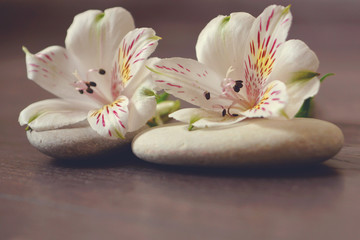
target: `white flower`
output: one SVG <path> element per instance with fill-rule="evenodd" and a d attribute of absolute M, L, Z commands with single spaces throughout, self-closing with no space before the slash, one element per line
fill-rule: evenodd
<path fill-rule="evenodd" d="M 320 83 L 316 72 L 319 62 L 315 54 L 301 40 L 293 40 L 285 41 L 291 24 L 292 18 L 289 7 L 285 7 L 272 5 L 266 8 L 260 16 L 256 18 L 244 12 L 233 13 L 229 16 L 219 16 L 209 22 L 199 35 L 196 47 L 198 61 L 180 58 L 158 59 L 147 67 L 154 72 L 153 77 L 159 87 L 172 94 L 199 107 L 180 110 L 170 115 L 177 120 L 190 123 L 190 127 L 207 127 L 231 124 L 238 122 L 246 118 L 262 117 L 269 118 L 284 116 L 291 118 L 296 114 L 305 99 L 315 95 L 318 91 Z"/>
<path fill-rule="evenodd" d="M 28 77 L 39 85 L 60 98 L 41 101 L 30 105 L 20 113 L 19 120 L 20 125 L 27 125 L 31 130 L 41 131 L 67 127 L 71 127 L 90 124 L 93 130 L 105 137 L 112 138 L 124 138 L 126 132 L 132 132 L 143 126 L 155 114 L 156 102 L 154 95 L 144 94 L 151 92 L 153 88 L 149 71 L 144 67 L 148 57 L 155 49 L 160 38 L 156 36 L 154 31 L 149 28 L 134 29 L 134 22 L 129 12 L 122 8 L 105 9 L 104 13 L 98 10 L 90 10 L 75 16 L 73 23 L 68 30 L 65 42 L 66 48 L 58 46 L 52 46 L 45 49 L 36 54 L 32 54 L 25 48 Z"/>

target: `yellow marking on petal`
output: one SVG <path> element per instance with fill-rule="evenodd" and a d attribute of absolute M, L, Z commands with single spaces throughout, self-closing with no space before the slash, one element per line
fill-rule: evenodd
<path fill-rule="evenodd" d="M 268 48 L 262 49 L 264 48 L 260 48 L 259 50 L 258 48 L 257 60 L 254 66 L 255 69 L 258 74 L 264 79 L 268 77 L 272 71 L 272 68 L 271 68 L 274 63 L 275 59 L 274 60 L 273 55 L 270 55 L 269 50 Z"/>
<path fill-rule="evenodd" d="M 119 49 L 118 58 L 118 62 L 121 63 L 122 61 L 121 67 L 119 64 L 119 71 L 121 75 L 122 79 L 122 81 L 124 84 L 124 85 L 129 81 L 131 77 L 130 72 L 130 60 L 129 58 L 124 51 L 126 50 L 121 48 Z M 126 55 L 126 59 L 125 57 Z"/>
<path fill-rule="evenodd" d="M 270 95 L 271 94 L 269 94 L 271 90 L 274 86 L 273 84 L 267 88 L 261 100 L 257 105 L 252 108 L 253 109 L 255 109 L 260 110 L 261 106 L 269 99 Z"/>
<path fill-rule="evenodd" d="M 119 99 L 110 104 L 105 105 L 101 108 L 97 110 L 94 110 L 92 114 L 91 113 L 91 117 L 95 117 L 96 115 L 101 114 L 104 110 L 105 112 L 107 107 L 110 108 L 114 107 L 115 105 L 124 101 L 124 99 Z"/>

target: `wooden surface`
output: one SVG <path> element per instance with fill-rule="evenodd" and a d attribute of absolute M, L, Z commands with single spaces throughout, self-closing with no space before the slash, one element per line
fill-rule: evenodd
<path fill-rule="evenodd" d="M 210 19 L 219 14 L 228 14 L 234 11 L 246 11 L 257 16 L 270 2 L 265 0 L 257 1 L 224 0 L 176 1 L 85 1 L 5 0 L 0 2 L 0 87 L 0 239 L 275 239 L 314 239 L 323 240 L 342 239 L 358 239 L 360 235 L 359 223 L 360 219 L 360 144 L 359 45 L 360 33 L 359 29 L 360 17 L 357 10 L 360 6 L 357 1 L 303 1 L 292 4 L 294 22 L 289 38 L 301 38 L 318 54 L 321 64 L 320 73 L 335 72 L 336 76 L 327 80 L 322 86 L 316 102 L 316 117 L 337 123 L 345 134 L 345 146 L 337 156 L 323 164 L 302 169 L 204 169 L 165 167 L 142 162 L 128 152 L 120 156 L 107 156 L 99 159 L 80 161 L 59 161 L 41 154 L 28 143 L 24 129 L 17 124 L 18 113 L 31 102 L 52 97 L 26 78 L 24 56 L 20 47 L 25 44 L 33 53 L 51 45 L 63 45 L 66 30 L 75 14 L 89 8 L 105 8 L 118 5 L 124 6 L 133 13 L 137 26 L 152 26 L 163 39 L 155 55 L 162 57 L 180 56 L 195 58 L 194 47 L 198 33 Z M 286 6 L 290 1 L 278 1 Z"/>

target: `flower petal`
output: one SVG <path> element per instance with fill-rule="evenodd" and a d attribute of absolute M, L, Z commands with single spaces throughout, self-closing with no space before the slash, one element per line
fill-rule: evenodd
<path fill-rule="evenodd" d="M 245 84 L 248 100 L 251 102 L 257 98 L 263 87 L 267 82 L 268 77 L 271 73 L 276 59 L 278 55 L 278 49 L 285 40 L 291 23 L 292 17 L 288 7 L 285 7 L 273 5 L 266 8 L 263 12 L 254 22 L 250 32 L 244 57 L 245 79 Z"/>
<path fill-rule="evenodd" d="M 85 104 L 81 102 L 72 101 L 68 101 L 60 99 L 49 99 L 34 103 L 22 110 L 19 116 L 19 121 L 20 125 L 27 125 L 33 130 L 40 131 L 51 130 L 61 128 L 67 126 L 76 124 L 78 127 L 78 124 L 83 124 L 88 125 L 88 123 L 82 121 L 86 120 L 87 114 L 91 106 Z"/>
<path fill-rule="evenodd" d="M 75 58 L 76 63 L 79 68 L 78 70 L 80 74 L 83 74 L 82 78 L 86 78 L 85 74 L 92 69 L 104 69 L 106 73 L 111 71 L 112 63 L 117 49 L 121 41 L 125 34 L 134 29 L 134 22 L 130 13 L 126 10 L 120 7 L 108 9 L 103 12 L 99 10 L 89 10 L 77 15 L 68 30 L 65 42 L 66 48 Z"/>
<path fill-rule="evenodd" d="M 316 77 L 320 74 L 316 73 L 319 66 L 319 61 L 315 53 L 309 49 L 309 47 L 303 42 L 299 40 L 288 40 L 278 49 L 279 53 L 279 56 L 272 73 L 269 77 L 269 81 L 276 79 L 282 81 L 286 84 L 289 97 L 289 103 L 286 108 L 285 111 L 289 117 L 293 117 L 297 112 L 301 106 L 304 100 L 317 94 L 320 86 L 320 80 Z"/>
<path fill-rule="evenodd" d="M 142 70 L 146 70 L 144 65 L 147 59 L 157 47 L 158 41 L 161 38 L 155 35 L 155 31 L 150 28 L 138 28 L 128 33 L 124 38 L 119 46 L 115 59 L 115 66 L 117 66 L 118 76 L 120 77 L 122 86 L 126 89 L 126 95 L 131 95 L 136 88 L 143 83 L 145 77 L 138 73 L 142 71 Z"/>
<path fill-rule="evenodd" d="M 154 80 L 158 87 L 173 95 L 190 103 L 201 107 L 207 109 L 219 112 L 221 113 L 224 107 L 231 105 L 231 101 L 226 99 L 220 98 L 221 94 L 221 85 L 222 77 L 204 65 L 192 59 L 176 58 L 170 58 L 168 59 L 158 59 L 158 61 L 154 61 L 149 68 L 154 72 L 153 76 Z"/>
<path fill-rule="evenodd" d="M 262 117 L 267 118 L 278 117 L 282 115 L 282 111 L 285 107 L 288 101 L 288 95 L 286 91 L 286 87 L 284 83 L 276 80 L 269 83 L 260 94 L 254 107 L 242 113 L 245 116 L 249 118 Z"/>
<path fill-rule="evenodd" d="M 196 53 L 198 61 L 206 65 L 223 77 L 225 77 L 228 69 L 231 65 L 234 69 L 233 75 L 228 76 L 234 79 L 244 79 L 243 59 L 246 41 L 251 27 L 255 18 L 247 13 L 239 12 L 237 13 L 233 13 L 228 16 L 220 15 L 209 22 L 199 35 L 196 46 Z"/>
<path fill-rule="evenodd" d="M 43 50 L 36 54 L 32 54 L 25 48 L 23 48 L 26 55 L 27 76 L 41 87 L 59 97 L 67 99 L 84 99 L 84 96 L 81 96 L 74 86 L 74 82 L 77 80 L 73 74 L 75 70 L 74 63 L 71 57 L 63 47 L 57 46 L 52 46 Z"/>
<path fill-rule="evenodd" d="M 230 125 L 239 122 L 246 118 L 243 116 L 236 116 L 236 117 L 225 115 L 227 116 L 223 116 L 217 112 L 205 110 L 200 108 L 185 108 L 187 109 L 182 109 L 175 112 L 168 116 L 171 117 L 179 121 L 191 124 L 189 127 L 191 130 L 192 126 L 200 128 L 213 127 Z"/>
<path fill-rule="evenodd" d="M 155 115 L 156 108 L 157 102 L 156 104 L 155 93 L 153 87 L 154 87 L 150 82 L 146 82 L 138 88 L 130 100 L 129 109 L 128 131 L 130 132 L 135 131 L 139 129 L 144 126 L 147 122 L 149 120 Z M 148 71 L 148 75 L 150 75 L 150 71 Z M 150 92 L 151 94 L 147 94 Z"/>
<path fill-rule="evenodd" d="M 87 117 L 90 125 L 96 132 L 105 137 L 115 139 L 120 138 L 124 139 L 128 128 L 128 115 L 129 117 L 128 107 L 129 101 L 127 97 L 122 96 L 112 103 L 108 105 L 103 106 L 101 109 L 89 111 Z"/>
<path fill-rule="evenodd" d="M 269 80 L 274 79 L 282 81 L 287 84 L 291 84 L 291 82 L 295 82 L 299 80 L 311 80 L 308 78 L 297 78 L 298 74 L 302 72 L 316 72 L 319 66 L 319 61 L 316 55 L 303 41 L 299 40 L 288 40 L 278 49 L 279 55 L 275 64 L 274 65 L 272 74 L 269 76 Z"/>

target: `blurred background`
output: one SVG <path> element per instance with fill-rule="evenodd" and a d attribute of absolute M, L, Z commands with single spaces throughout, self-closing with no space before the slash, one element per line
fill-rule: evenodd
<path fill-rule="evenodd" d="M 195 46 L 198 35 L 204 26 L 213 18 L 220 14 L 227 15 L 232 12 L 245 11 L 257 17 L 265 7 L 271 4 L 292 5 L 291 9 L 294 20 L 288 39 L 300 39 L 307 43 L 317 54 L 320 60 L 320 73 L 325 74 L 331 72 L 337 74 L 324 82 L 316 99 L 316 117 L 337 123 L 360 124 L 360 96 L 359 91 L 360 59 L 359 55 L 360 51 L 360 0 L 316 0 L 278 1 L 258 0 L 254 1 L 236 0 L 133 0 L 65 0 L 57 1 L 35 0 L 0 0 L 0 80 L 1 92 L 0 96 L 1 124 L 16 125 L 18 114 L 23 108 L 35 101 L 45 99 L 52 96 L 27 79 L 24 54 L 21 49 L 24 44 L 33 54 L 51 45 L 63 45 L 67 30 L 76 14 L 89 9 L 104 9 L 116 6 L 122 6 L 132 13 L 137 27 L 152 27 L 163 38 L 153 56 L 164 57 L 170 57 L 177 56 L 182 57 L 195 58 Z"/>

